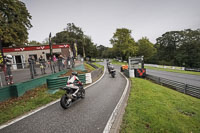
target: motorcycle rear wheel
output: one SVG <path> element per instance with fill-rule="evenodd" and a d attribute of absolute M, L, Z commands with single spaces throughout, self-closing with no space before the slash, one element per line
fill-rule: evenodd
<path fill-rule="evenodd" d="M 68 98 L 69 99 L 66 95 L 63 95 L 60 101 L 60 104 L 63 109 L 66 109 L 70 107 L 72 102 L 73 101 L 68 102 Z"/>

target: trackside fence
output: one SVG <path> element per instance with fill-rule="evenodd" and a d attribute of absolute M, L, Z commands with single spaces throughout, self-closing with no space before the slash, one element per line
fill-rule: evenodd
<path fill-rule="evenodd" d="M 147 73 L 146 78 L 151 80 L 157 83 L 171 88 L 182 93 L 198 98 L 200 98 L 200 87 L 195 86 L 179 82 L 163 78 L 155 76 L 149 75 Z"/>

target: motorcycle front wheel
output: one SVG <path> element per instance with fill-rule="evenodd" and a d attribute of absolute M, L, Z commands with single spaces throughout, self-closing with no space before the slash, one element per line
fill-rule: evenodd
<path fill-rule="evenodd" d="M 61 107 L 65 109 L 69 108 L 72 102 L 71 99 L 69 102 L 69 98 L 65 95 L 63 95 L 60 101 L 60 103 Z"/>
<path fill-rule="evenodd" d="M 81 90 L 81 98 L 84 99 L 85 97 L 85 89 Z"/>
<path fill-rule="evenodd" d="M 111 74 L 113 79 L 114 77 L 115 79 L 115 74 Z"/>

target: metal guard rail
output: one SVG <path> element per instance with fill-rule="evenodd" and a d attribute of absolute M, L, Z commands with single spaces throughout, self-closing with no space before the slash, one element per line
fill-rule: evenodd
<path fill-rule="evenodd" d="M 198 98 L 200 98 L 200 87 L 195 86 L 179 82 L 163 78 L 155 76 L 149 75 L 147 73 L 146 78 L 151 80 L 159 84 L 169 87 L 173 89 L 175 89 L 175 90 L 188 95 Z"/>

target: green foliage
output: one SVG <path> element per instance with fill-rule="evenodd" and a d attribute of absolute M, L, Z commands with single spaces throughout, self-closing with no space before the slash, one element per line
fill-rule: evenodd
<path fill-rule="evenodd" d="M 114 58 L 115 57 L 113 48 L 106 48 L 103 52 L 103 58 Z"/>
<path fill-rule="evenodd" d="M 0 3 L 0 39 L 2 40 L 4 48 L 14 44 L 18 46 L 25 44 L 27 42 L 28 34 L 27 30 L 29 30 L 32 26 L 30 22 L 31 16 L 26 8 L 25 4 L 22 2 L 18 0 L 1 0 Z"/>
<path fill-rule="evenodd" d="M 134 40 L 131 36 L 131 30 L 124 28 L 120 28 L 122 29 L 117 29 L 110 41 L 113 46 L 113 51 L 115 56 L 118 57 L 122 57 L 123 60 L 127 60 L 129 56 L 135 56 L 137 52 L 138 47 L 137 46 Z"/>
<path fill-rule="evenodd" d="M 166 32 L 166 33 L 162 35 L 162 37 L 157 38 L 157 44 L 155 45 L 155 49 L 156 47 L 158 53 L 157 55 L 159 59 L 159 61 L 161 61 L 165 63 L 164 65 L 173 65 L 191 67 L 200 67 L 200 60 L 199 62 L 200 54 L 200 29 L 196 30 L 186 29 L 188 30 L 180 31 L 174 31 Z"/>
<path fill-rule="evenodd" d="M 200 130 L 200 100 L 187 95 L 183 94 L 162 86 L 158 85 L 146 80 L 142 79 L 135 78 L 131 79 L 132 83 L 131 91 L 129 97 L 128 102 L 121 127 L 121 133 L 136 133 L 149 132 L 156 133 L 154 132 L 165 133 L 198 133 Z"/>
<path fill-rule="evenodd" d="M 100 45 L 96 47 L 98 52 L 98 56 L 99 58 L 103 58 L 105 55 L 105 51 L 109 48 L 102 45 Z"/>
<path fill-rule="evenodd" d="M 137 42 L 138 44 L 138 51 L 137 55 L 140 56 L 144 56 L 144 59 L 145 63 L 148 62 L 149 58 L 150 60 L 152 56 L 156 53 L 156 49 L 155 49 L 153 44 L 148 40 L 150 39 L 147 39 L 146 37 L 141 39 Z"/>
<path fill-rule="evenodd" d="M 66 43 L 70 44 L 71 48 L 74 49 L 74 45 L 72 44 L 76 43 L 77 44 L 78 54 L 82 55 L 83 57 L 83 45 L 85 51 L 86 57 L 88 56 L 93 57 L 97 57 L 97 50 L 96 45 L 94 45 L 90 37 L 85 35 L 84 34 L 81 28 L 74 25 L 74 23 L 68 23 L 66 29 L 65 27 L 64 31 L 63 31 L 56 33 L 56 36 L 52 37 L 52 42 L 58 44 L 62 43 Z"/>
<path fill-rule="evenodd" d="M 43 45 L 41 43 L 34 40 L 31 41 L 27 43 L 29 44 L 27 45 L 32 46 L 36 46 Z"/>

